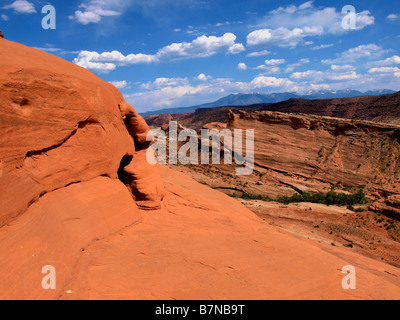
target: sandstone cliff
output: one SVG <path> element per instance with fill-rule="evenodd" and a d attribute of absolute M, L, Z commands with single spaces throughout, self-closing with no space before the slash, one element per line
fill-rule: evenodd
<path fill-rule="evenodd" d="M 319 99 L 315 100 L 299 99 L 291 99 L 287 101 L 269 105 L 265 105 L 262 109 L 268 111 L 274 111 L 290 113 L 300 113 L 341 118 L 359 120 L 367 120 L 377 122 L 400 124 L 400 92 L 388 95 L 332 99 Z"/>
<path fill-rule="evenodd" d="M 255 165 L 262 169 L 274 171 L 287 175 L 286 180 L 291 180 L 300 190 L 307 191 L 307 186 L 313 183 L 316 189 L 321 192 L 326 183 L 333 186 L 360 188 L 366 186 L 369 192 L 383 196 L 400 193 L 400 126 L 376 123 L 365 121 L 357 121 L 300 114 L 292 114 L 264 111 L 249 113 L 242 111 L 237 114 L 230 113 L 228 124 L 229 128 L 255 129 Z M 317 188 L 320 181 L 321 187 Z"/>

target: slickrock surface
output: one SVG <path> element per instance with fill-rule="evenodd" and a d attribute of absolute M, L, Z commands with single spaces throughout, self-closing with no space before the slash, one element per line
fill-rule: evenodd
<path fill-rule="evenodd" d="M 354 254 L 349 250 L 298 238 L 265 224 L 239 203 L 222 194 L 197 183 L 183 174 L 161 168 L 167 191 L 166 199 L 167 207 L 160 211 L 143 214 L 141 222 L 105 239 L 96 242 L 82 254 L 75 268 L 72 279 L 65 285 L 61 299 L 142 299 L 330 299 L 334 298 L 341 299 L 379 298 L 396 299 L 400 298 L 400 269 Z M 355 266 L 357 271 L 357 289 L 352 291 L 343 290 L 341 284 L 343 278 L 342 267 L 349 264 Z"/>
<path fill-rule="evenodd" d="M 147 146 L 142 137 L 148 129 L 132 108 L 124 102 L 118 90 L 87 71 L 52 55 L 5 40 L 0 41 L 0 158 L 1 162 L 0 193 L 0 299 L 156 299 L 220 299 L 310 298 L 339 299 L 400 299 L 400 274 L 397 268 L 358 255 L 344 248 L 337 248 L 293 236 L 267 225 L 237 201 L 198 183 L 186 176 L 163 167 L 151 166 L 143 160 Z M 342 268 L 346 265 L 355 265 L 357 273 L 357 290 L 342 290 Z M 56 268 L 56 290 L 43 290 L 42 285 L 42 268 L 48 264 Z M 144 200 L 144 207 L 153 211 L 145 211 L 138 208 Z"/>

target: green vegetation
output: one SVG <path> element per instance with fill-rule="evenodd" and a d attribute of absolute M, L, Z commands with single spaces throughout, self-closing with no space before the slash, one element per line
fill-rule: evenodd
<path fill-rule="evenodd" d="M 268 196 L 264 195 L 252 195 L 244 192 L 241 196 L 235 194 L 231 197 L 238 198 L 249 200 L 276 201 L 287 205 L 291 203 L 299 203 L 303 202 L 316 203 L 331 205 L 347 206 L 348 209 L 357 212 L 363 212 L 366 210 L 359 208 L 356 209 L 352 206 L 359 204 L 365 204 L 368 202 L 364 193 L 361 189 L 360 191 L 354 194 L 346 194 L 338 193 L 331 191 L 325 194 L 321 193 L 315 194 L 304 193 L 302 194 L 296 194 L 292 196 L 281 196 L 276 199 L 273 199 Z"/>
<path fill-rule="evenodd" d="M 238 198 L 246 200 L 260 200 L 268 202 L 269 201 L 273 201 L 275 200 L 269 197 L 270 196 L 262 195 L 253 195 L 246 193 L 244 193 L 241 195 L 240 196 L 235 194 L 231 195 L 231 197 L 236 198 Z"/>
<path fill-rule="evenodd" d="M 341 205 L 352 206 L 358 204 L 363 204 L 367 203 L 366 198 L 364 193 L 360 189 L 360 191 L 354 194 L 344 194 L 338 193 L 331 191 L 325 194 L 320 193 L 318 194 L 308 194 L 310 193 L 297 194 L 290 197 L 286 196 L 278 197 L 277 201 L 285 204 L 305 202 L 326 204 L 327 205 Z"/>

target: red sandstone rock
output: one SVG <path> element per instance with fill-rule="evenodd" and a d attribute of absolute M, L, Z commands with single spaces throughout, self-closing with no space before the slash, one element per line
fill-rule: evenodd
<path fill-rule="evenodd" d="M 30 205 L 38 200 L 42 195 L 73 183 L 87 181 L 102 175 L 115 179 L 123 157 L 135 155 L 135 144 L 121 116 L 118 106 L 129 109 L 129 114 L 126 120 L 134 130 L 133 135 L 139 150 L 147 147 L 145 140 L 149 128 L 145 122 L 132 107 L 125 103 L 121 94 L 116 88 L 85 69 L 52 55 L 5 40 L 0 45 L 0 126 L 3 133 L 0 137 L 0 160 L 2 164 L 2 175 L 0 179 L 0 190 L 2 194 L 0 201 L 0 226 L 4 225 L 27 210 Z"/>
<path fill-rule="evenodd" d="M 385 199 L 381 199 L 371 205 L 370 210 L 380 213 L 395 219 L 400 220 L 400 195 L 392 195 Z"/>
<path fill-rule="evenodd" d="M 399 182 L 400 174 L 400 146 L 398 138 L 400 134 L 400 126 L 374 123 L 366 121 L 356 121 L 300 114 L 290 114 L 266 111 L 248 113 L 243 111 L 236 114 L 230 112 L 228 124 L 228 128 L 255 129 L 255 161 L 256 167 L 286 174 L 281 180 L 301 190 L 301 184 L 307 187 L 309 181 L 298 181 L 297 177 L 314 181 L 316 189 L 323 193 L 322 187 L 326 187 L 325 183 L 347 187 L 356 187 L 367 186 L 371 192 L 380 192 L 383 196 L 384 192 L 400 193 L 400 186 Z M 320 181 L 322 188 L 317 188 Z"/>

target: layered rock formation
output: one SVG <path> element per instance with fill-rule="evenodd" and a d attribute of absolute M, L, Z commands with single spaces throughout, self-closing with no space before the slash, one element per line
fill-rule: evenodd
<path fill-rule="evenodd" d="M 255 165 L 262 169 L 278 172 L 286 175 L 285 180 L 291 180 L 293 186 L 297 186 L 300 191 L 309 191 L 310 182 L 314 182 L 314 191 L 323 192 L 322 187 L 339 185 L 343 188 L 350 187 L 357 188 L 365 186 L 372 193 L 383 196 L 400 193 L 400 126 L 382 124 L 365 121 L 356 121 L 308 115 L 282 113 L 265 111 L 249 113 L 242 111 L 237 114 L 231 113 L 228 122 L 228 128 L 255 129 Z"/>
<path fill-rule="evenodd" d="M 186 176 L 161 167 L 162 179 L 156 166 L 150 166 L 145 159 L 148 127 L 130 105 L 126 104 L 117 89 L 84 69 L 49 54 L 2 39 L 0 43 L 0 211 L 0 299 L 198 299 L 335 298 L 346 299 L 377 298 L 398 299 L 400 295 L 400 274 L 396 268 L 358 255 L 344 248 L 333 248 L 328 244 L 305 241 L 267 225 L 235 200 L 195 182 Z M 357 268 L 357 291 L 342 290 L 342 267 L 349 264 Z M 47 291 L 42 285 L 48 265 L 56 269 L 56 288 Z M 137 205 L 154 210 L 149 212 L 140 210 Z"/>
<path fill-rule="evenodd" d="M 265 105 L 262 110 L 270 111 L 274 111 L 292 113 L 300 113 L 349 119 L 360 120 L 367 120 L 377 122 L 400 124 L 400 92 L 388 95 L 332 99 L 319 99 L 315 100 L 299 99 L 293 99 L 275 104 Z"/>
<path fill-rule="evenodd" d="M 391 217 L 395 219 L 400 220 L 400 195 L 396 194 L 398 195 L 392 195 L 384 199 L 381 199 L 372 204 L 370 208 L 372 210 Z"/>

